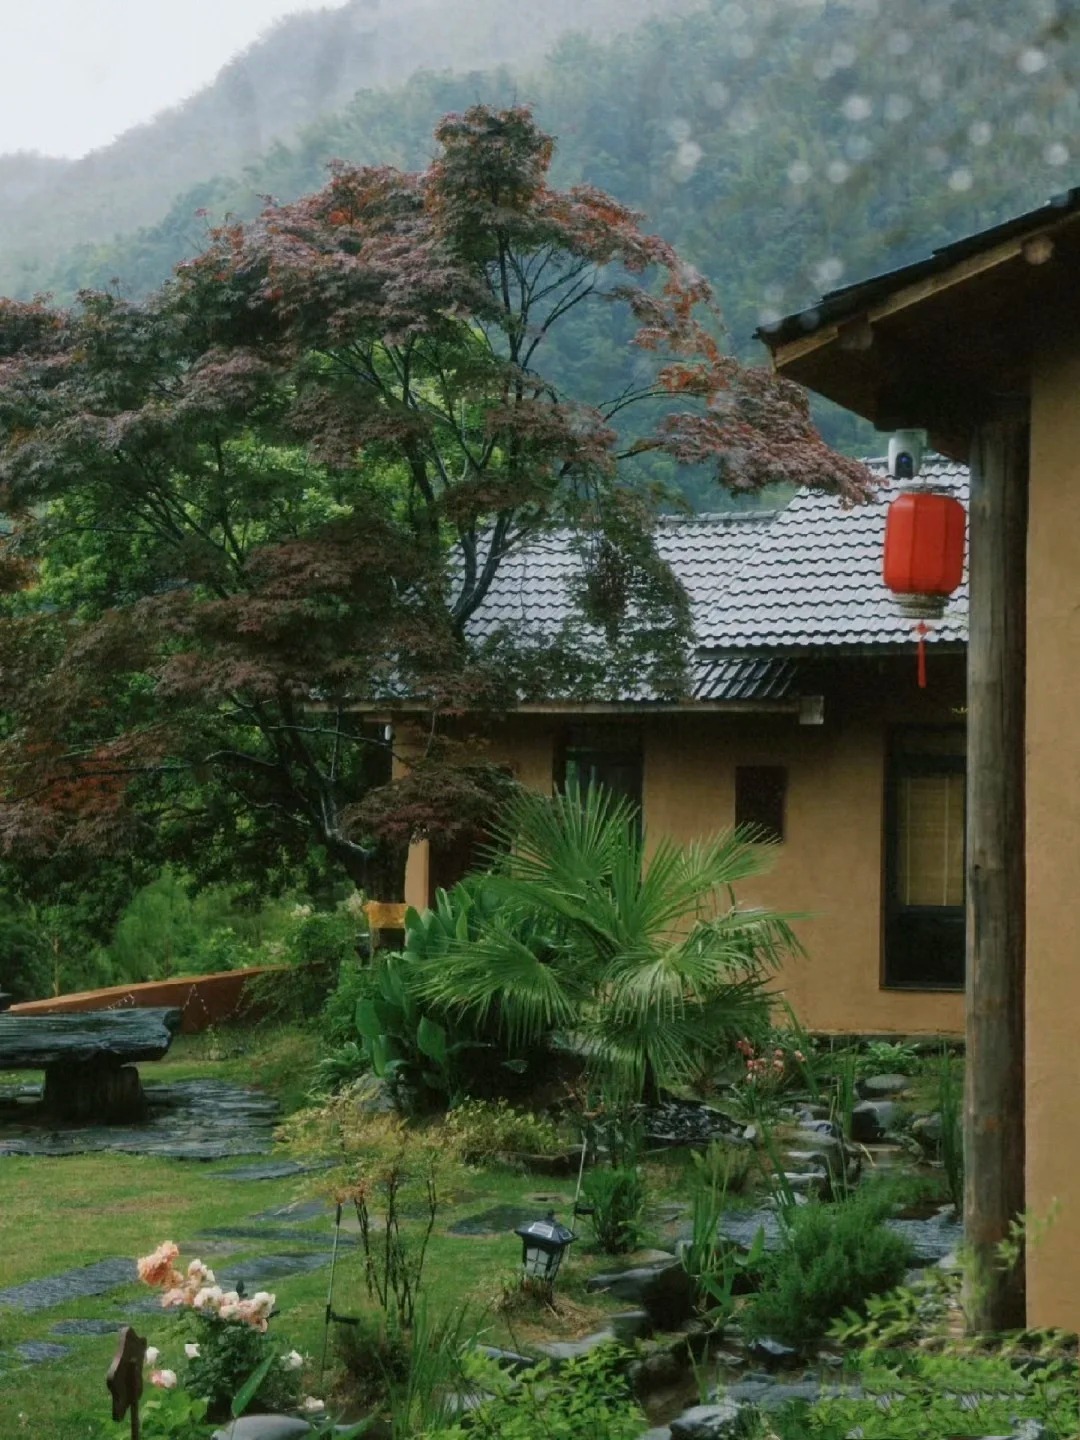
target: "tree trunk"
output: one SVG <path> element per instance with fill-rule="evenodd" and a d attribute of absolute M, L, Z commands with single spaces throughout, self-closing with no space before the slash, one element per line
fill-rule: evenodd
<path fill-rule="evenodd" d="M 969 1260 L 963 1292 L 968 1329 L 975 1332 L 995 1332 L 1025 1325 L 1025 1286 L 1023 1257 L 1014 1269 L 1003 1268 L 997 1248 L 1025 1207 L 1024 1164 L 1025 765 L 1026 551 L 1028 488 L 1028 431 L 1022 420 L 1010 419 L 983 424 L 974 435 L 971 458 L 970 558 L 971 609 L 968 666 L 966 1082 L 964 1120 L 965 1183 L 964 1222 Z"/>

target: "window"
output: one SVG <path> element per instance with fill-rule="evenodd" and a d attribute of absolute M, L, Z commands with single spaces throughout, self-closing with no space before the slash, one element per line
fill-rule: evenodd
<path fill-rule="evenodd" d="M 643 761 L 639 734 L 622 726 L 576 728 L 566 734 L 555 779 L 561 788 L 574 780 L 582 790 L 598 786 L 631 800 L 640 812 L 643 787 Z"/>
<path fill-rule="evenodd" d="M 885 986 L 963 989 L 965 934 L 965 733 L 961 728 L 906 730 L 893 737 L 888 770 L 886 864 Z"/>
<path fill-rule="evenodd" d="M 787 769 L 780 766 L 739 766 L 735 772 L 735 821 L 737 827 L 752 829 L 762 843 L 780 843 L 784 840 L 787 781 Z"/>

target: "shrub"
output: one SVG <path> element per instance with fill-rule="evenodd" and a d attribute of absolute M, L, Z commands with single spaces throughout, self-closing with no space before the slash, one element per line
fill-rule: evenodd
<path fill-rule="evenodd" d="M 492 1397 L 470 1411 L 466 1421 L 427 1432 L 424 1440 L 634 1440 L 649 1422 L 632 1399 L 619 1352 L 616 1346 L 602 1346 L 583 1358 L 570 1360 L 553 1374 L 543 1365 L 517 1378 L 479 1360 L 470 1370 L 469 1379 L 473 1393 Z"/>
<path fill-rule="evenodd" d="M 913 1044 L 901 1042 L 874 1041 L 868 1043 L 859 1058 L 859 1071 L 862 1076 L 867 1076 L 884 1073 L 910 1075 L 915 1073 L 919 1067 L 919 1052 Z"/>
<path fill-rule="evenodd" d="M 1074 1363 L 1060 1357 L 1026 1375 L 1003 1357 L 967 1354 L 929 1354 L 916 1348 L 903 1357 L 902 1364 L 886 1364 L 876 1355 L 861 1356 L 856 1362 L 860 1393 L 822 1400 L 810 1407 L 789 1407 L 769 1417 L 776 1440 L 831 1440 L 835 1437 L 857 1435 L 866 1440 L 921 1440 L 925 1437 L 1028 1433 L 1024 1420 L 1039 1422 L 1029 1430 L 1034 1435 L 1075 1436 L 1079 1422 Z"/>
<path fill-rule="evenodd" d="M 325 998 L 320 1017 L 320 1029 L 326 1041 L 333 1046 L 357 1039 L 356 1024 L 356 1010 L 358 1002 L 371 996 L 374 990 L 373 970 L 371 964 L 363 964 L 354 956 L 346 956 L 341 959 L 336 985 Z"/>
<path fill-rule="evenodd" d="M 634 1249 L 641 1235 L 646 1198 L 645 1183 L 639 1170 L 628 1168 L 594 1169 L 583 1178 L 582 1194 L 592 1209 L 590 1223 L 597 1242 L 606 1254 L 619 1254 Z"/>
<path fill-rule="evenodd" d="M 897 1286 L 911 1258 L 907 1241 L 884 1227 L 888 1204 L 880 1196 L 859 1192 L 839 1204 L 810 1203 L 789 1212 L 782 1249 L 764 1258 L 761 1288 L 743 1311 L 748 1334 L 769 1337 L 803 1348 L 821 1339 L 832 1320 L 849 1310 L 862 1314 L 868 1296 Z"/>
<path fill-rule="evenodd" d="M 410 1346 L 408 1338 L 384 1316 L 364 1314 L 337 1324 L 334 1339 L 335 1348 L 348 1381 L 350 1401 L 362 1410 L 373 1409 L 380 1405 L 393 1389 L 408 1381 L 410 1370 Z"/>
<path fill-rule="evenodd" d="M 467 1163 L 502 1154 L 546 1156 L 562 1153 L 565 1145 L 554 1122 L 525 1110 L 511 1108 L 506 1101 L 465 1100 L 447 1114 L 445 1132 L 453 1147 Z"/>

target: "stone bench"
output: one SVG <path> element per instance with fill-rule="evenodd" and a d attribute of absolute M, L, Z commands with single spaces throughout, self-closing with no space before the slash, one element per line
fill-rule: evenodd
<path fill-rule="evenodd" d="M 48 1016 L 29 1016 L 0 1013 L 0 1070 L 44 1069 L 43 1103 L 51 1115 L 64 1120 L 123 1123 L 145 1118 L 146 1102 L 135 1062 L 160 1059 L 167 1053 L 181 1022 L 181 1009 L 146 1009 L 94 1011 Z"/>

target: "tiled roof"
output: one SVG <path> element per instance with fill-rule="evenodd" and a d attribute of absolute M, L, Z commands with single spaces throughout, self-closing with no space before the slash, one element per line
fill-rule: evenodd
<path fill-rule="evenodd" d="M 469 622 L 469 634 L 480 641 L 502 627 L 511 628 L 517 636 L 551 637 L 563 623 L 575 617 L 571 585 L 581 564 L 564 531 L 543 537 L 505 558 L 482 605 Z M 763 511 L 662 520 L 655 535 L 658 554 L 668 562 L 689 594 L 696 633 L 716 611 L 723 592 L 772 521 L 776 512 Z"/>
<path fill-rule="evenodd" d="M 689 593 L 697 650 L 691 662 L 692 696 L 699 701 L 780 700 L 798 693 L 798 655 L 914 645 L 914 621 L 902 614 L 880 578 L 885 517 L 892 490 L 882 461 L 868 463 L 883 485 L 870 502 L 845 509 L 837 498 L 803 489 L 784 510 L 665 519 L 658 526 L 655 545 Z M 581 562 L 564 531 L 543 538 L 505 559 L 485 600 L 468 625 L 476 640 L 509 628 L 520 641 L 550 641 L 568 621 L 588 629 L 575 615 L 572 590 Z M 964 643 L 967 635 L 967 578 L 927 637 L 930 643 Z M 922 479 L 967 503 L 967 469 L 936 457 L 924 465 Z"/>
<path fill-rule="evenodd" d="M 880 575 L 888 499 L 894 494 L 879 463 L 873 466 L 885 483 L 874 500 L 845 510 L 834 497 L 803 490 L 777 515 L 757 544 L 748 550 L 738 574 L 727 584 L 695 629 L 700 647 L 721 650 L 816 650 L 821 648 L 902 645 L 914 642 L 913 621 L 901 613 Z M 932 624 L 928 638 L 932 642 L 964 643 L 967 633 L 967 578 L 948 604 L 943 619 Z M 967 503 L 967 467 L 935 459 L 923 467 L 922 478 Z"/>

